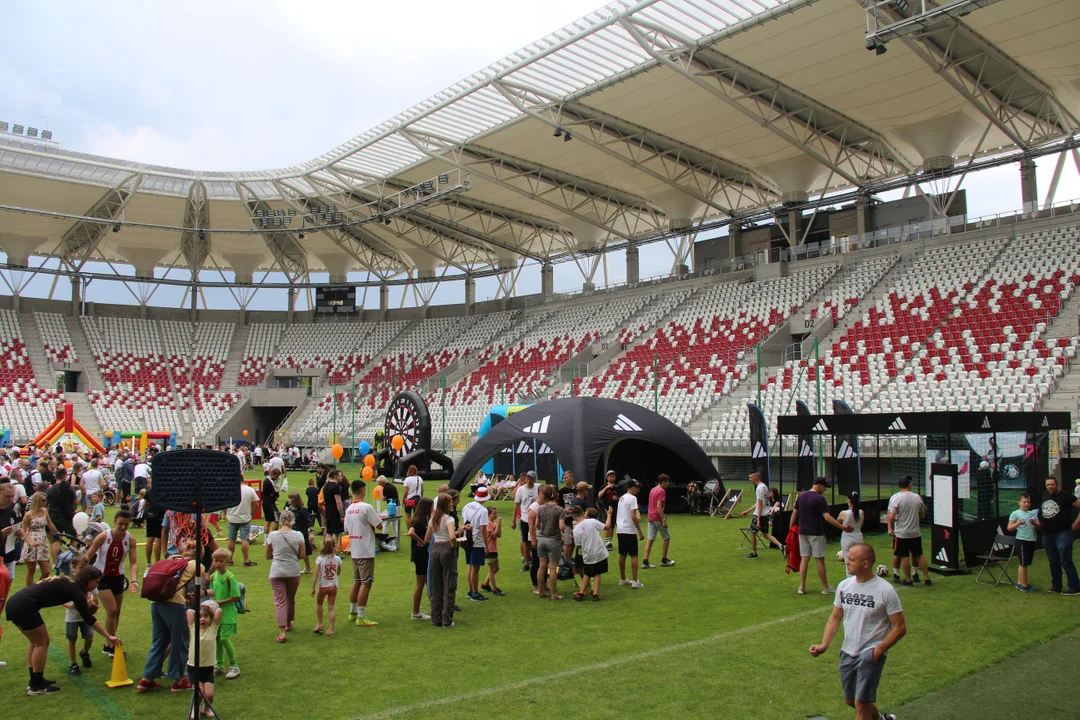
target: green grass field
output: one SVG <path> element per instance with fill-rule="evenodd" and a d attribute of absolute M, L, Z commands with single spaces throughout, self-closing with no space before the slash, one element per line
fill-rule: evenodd
<path fill-rule="evenodd" d="M 508 525 L 499 550 L 504 564 L 499 580 L 509 596 L 484 603 L 468 602 L 462 566 L 455 629 L 438 629 L 409 619 L 414 578 L 407 551 L 379 554 L 368 613 L 379 627 L 346 626 L 348 583 L 343 581 L 337 607 L 340 621 L 336 638 L 313 635 L 315 616 L 309 576 L 302 577 L 297 628 L 286 645 L 278 645 L 267 571 L 260 544 L 253 553 L 259 567 L 233 569 L 246 586 L 251 612 L 241 616 L 236 644 L 242 676 L 217 683 L 217 706 L 223 718 L 265 718 L 300 714 L 315 718 L 420 717 L 471 718 L 479 714 L 539 718 L 583 712 L 596 718 L 701 716 L 756 718 L 854 717 L 842 701 L 836 670 L 839 640 L 824 658 L 812 659 L 806 649 L 819 640 L 832 600 L 817 593 L 796 596 L 797 577 L 785 574 L 781 553 L 762 551 L 759 560 L 743 560 L 737 521 L 677 515 L 672 521 L 674 567 L 642 571 L 643 590 L 617 586 L 617 563 L 606 577 L 601 603 L 541 600 L 531 594 L 527 573 L 520 572 L 516 537 L 509 531 L 510 503 L 497 503 Z M 937 579 L 933 588 L 900 589 L 910 633 L 891 653 L 879 696 L 884 711 L 897 709 L 1022 652 L 1080 627 L 1080 605 L 1072 598 L 977 586 L 972 575 Z M 28 718 L 41 711 L 73 718 L 178 718 L 184 715 L 190 696 L 105 689 L 111 665 L 95 640 L 94 667 L 79 678 L 68 677 L 62 609 L 45 615 L 53 642 L 47 676 L 59 681 L 63 691 L 48 697 L 26 697 L 25 639 L 7 622 L 0 652 L 8 667 L 0 671 L 0 698 L 8 705 L 4 717 Z M 128 648 L 128 677 L 139 679 L 151 635 L 147 602 L 130 596 L 118 631 Z M 1060 691 L 1061 674 L 1032 677 L 1027 692 Z M 1038 554 L 1031 582 L 1045 589 L 1048 577 L 1044 555 Z M 828 567 L 832 583 L 842 580 L 843 566 L 831 558 L 837 546 L 832 545 Z M 1000 716 L 980 709 L 979 720 L 1013 716 L 1004 702 Z M 871 541 L 883 555 L 888 538 Z"/>

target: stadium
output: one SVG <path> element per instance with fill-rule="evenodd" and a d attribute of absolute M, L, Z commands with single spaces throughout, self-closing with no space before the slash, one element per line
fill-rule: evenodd
<path fill-rule="evenodd" d="M 158 438 L 162 447 L 295 446 L 359 479 L 366 444 L 391 426 L 387 410 L 409 390 L 422 402 L 424 447 L 469 470 L 483 435 L 528 407 L 573 398 L 625 401 L 669 422 L 707 455 L 715 474 L 674 478 L 668 494 L 672 517 L 679 568 L 650 570 L 641 594 L 610 587 L 601 606 L 539 607 L 518 575 L 516 533 L 505 529 L 501 549 L 509 598 L 464 607 L 455 638 L 431 636 L 404 617 L 413 569 L 401 555 L 382 554 L 371 607 L 383 626 L 272 645 L 272 604 L 262 568 L 235 568 L 255 601 L 240 623 L 244 676 L 217 684 L 222 717 L 277 713 L 279 697 L 326 717 L 463 716 L 485 711 L 547 718 L 572 705 L 601 718 L 637 711 L 658 718 L 689 712 L 741 718 L 848 717 L 831 662 L 807 657 L 832 608 L 827 598 L 799 597 L 778 553 L 744 562 L 746 525 L 735 517 L 752 506 L 751 471 L 779 490 L 784 513 L 817 475 L 830 479 L 829 506 L 845 509 L 848 488 L 868 503 L 867 543 L 892 556 L 884 521 L 887 500 L 905 475 L 928 495 L 932 465 L 955 464 L 960 548 L 935 586 L 902 593 L 910 633 L 896 649 L 879 694 L 898 717 L 1014 717 L 1018 709 L 1055 709 L 1053 677 L 1077 639 L 1076 598 L 982 587 L 973 576 L 1025 490 L 1036 505 L 1048 474 L 1073 492 L 1080 330 L 1080 187 L 1080 5 L 1066 0 L 624 0 L 590 13 L 306 163 L 267 171 L 198 171 L 79 152 L 28 122 L 0 117 L 0 430 L 8 450 L 38 442 L 63 408 L 103 448 Z M 184 704 L 105 687 L 89 671 L 50 701 L 22 697 L 22 636 L 9 623 L 0 648 L 0 693 L 26 715 L 48 702 L 75 717 L 172 717 Z M 480 459 L 487 474 L 536 472 L 556 486 L 570 458 L 542 463 L 543 437 Z M 136 681 L 152 633 L 144 601 L 132 599 L 120 629 Z M 855 433 L 813 432 L 790 417 L 824 418 L 865 415 Z M 69 425 L 44 445 L 90 447 Z M 54 628 L 48 668 L 64 673 L 63 642 Z M 614 457 L 606 456 L 577 477 L 596 486 Z M 1048 562 L 1039 551 L 1032 584 L 1050 588 Z M 408 680 L 406 692 L 384 692 L 389 678 Z M 717 481 L 703 500 L 691 481 Z M 952 431 L 926 420 L 930 414 L 952 418 Z M 508 521 L 515 504 L 495 502 Z M 546 643 L 537 624 L 560 634 Z"/>

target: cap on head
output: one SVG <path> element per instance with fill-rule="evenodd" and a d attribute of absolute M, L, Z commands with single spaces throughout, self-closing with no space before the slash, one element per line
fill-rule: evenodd
<path fill-rule="evenodd" d="M 898 487 L 903 488 L 910 488 L 912 484 L 912 476 L 904 476 L 899 479 L 897 483 Z"/>
<path fill-rule="evenodd" d="M 536 473 L 534 471 L 530 470 L 525 473 L 526 477 L 536 479 L 537 477 Z"/>
<path fill-rule="evenodd" d="M 831 487 L 829 483 L 824 477 L 815 477 L 813 484 L 815 486 L 821 486 L 827 488 Z"/>

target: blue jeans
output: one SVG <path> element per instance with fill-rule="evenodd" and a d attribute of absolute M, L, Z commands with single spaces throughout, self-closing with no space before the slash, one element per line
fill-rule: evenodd
<path fill-rule="evenodd" d="M 1073 534 L 1071 528 L 1060 532 L 1044 535 L 1043 542 L 1050 568 L 1052 588 L 1062 589 L 1062 572 L 1063 568 L 1068 580 L 1068 587 L 1073 590 L 1080 590 L 1080 578 L 1072 558 Z"/>
<path fill-rule="evenodd" d="M 164 675 L 167 680 L 178 680 L 184 676 L 188 656 L 189 636 L 190 631 L 187 625 L 185 605 L 173 603 L 153 602 L 150 606 L 152 625 L 152 639 L 145 666 L 143 676 L 148 679 L 153 680 L 161 676 L 166 649 L 170 647 L 168 670 Z"/>

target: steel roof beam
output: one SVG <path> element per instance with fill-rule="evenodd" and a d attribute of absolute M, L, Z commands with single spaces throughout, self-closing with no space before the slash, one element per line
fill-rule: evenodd
<path fill-rule="evenodd" d="M 909 172 L 913 166 L 881 135 L 843 114 L 748 66 L 742 64 L 710 48 L 700 47 L 674 30 L 640 18 L 633 17 L 620 20 L 623 27 L 652 57 L 748 117 L 757 124 L 781 138 L 855 186 L 863 186 L 876 180 Z"/>
<path fill-rule="evenodd" d="M 719 212 L 731 215 L 742 199 L 749 198 L 754 206 L 768 201 L 769 183 L 745 168 L 644 127 L 576 102 L 565 102 L 541 89 L 518 82 L 506 82 L 494 84 L 508 100 L 524 113 L 556 129 L 573 131 L 573 138 L 693 198 Z M 716 201 L 718 194 L 727 202 Z"/>
<path fill-rule="evenodd" d="M 210 227 L 209 204 L 206 188 L 202 181 L 192 182 L 186 203 L 184 225 L 185 229 L 181 235 L 181 251 L 193 276 L 196 277 L 204 265 L 209 254 L 211 238 L 209 234 L 201 229 Z"/>
<path fill-rule="evenodd" d="M 143 177 L 142 173 L 132 173 L 126 177 L 104 194 L 93 207 L 83 215 L 87 218 L 98 218 L 107 222 L 96 222 L 92 220 L 78 220 L 62 236 L 59 248 L 62 262 L 78 272 L 85 264 L 104 238 L 110 227 L 110 222 L 120 220 L 127 203 L 136 193 Z"/>
<path fill-rule="evenodd" d="M 291 284 L 308 274 L 307 253 L 292 232 L 265 231 L 261 233 L 268 248 L 283 272 L 289 279 Z M 237 193 L 242 199 L 249 212 L 253 224 L 260 222 L 256 212 L 268 213 L 272 210 L 268 203 L 261 199 L 245 183 L 239 182 L 236 185 Z"/>
<path fill-rule="evenodd" d="M 626 240 L 642 232 L 654 232 L 664 227 L 662 212 L 645 200 L 591 181 L 521 159 L 476 146 L 466 145 L 411 131 L 402 131 L 401 135 L 432 159 L 440 160 L 498 186 L 540 203 L 562 214 Z M 623 222 L 626 229 L 618 228 L 615 223 Z"/>
<path fill-rule="evenodd" d="M 1025 150 L 1055 139 L 1067 136 L 1080 129 L 1077 119 L 1058 99 L 1047 83 L 961 21 L 953 19 L 947 20 L 915 33 L 902 36 L 903 43 L 971 105 L 989 120 L 1018 147 Z M 904 18 L 893 8 L 883 6 L 878 10 L 895 21 Z"/>

